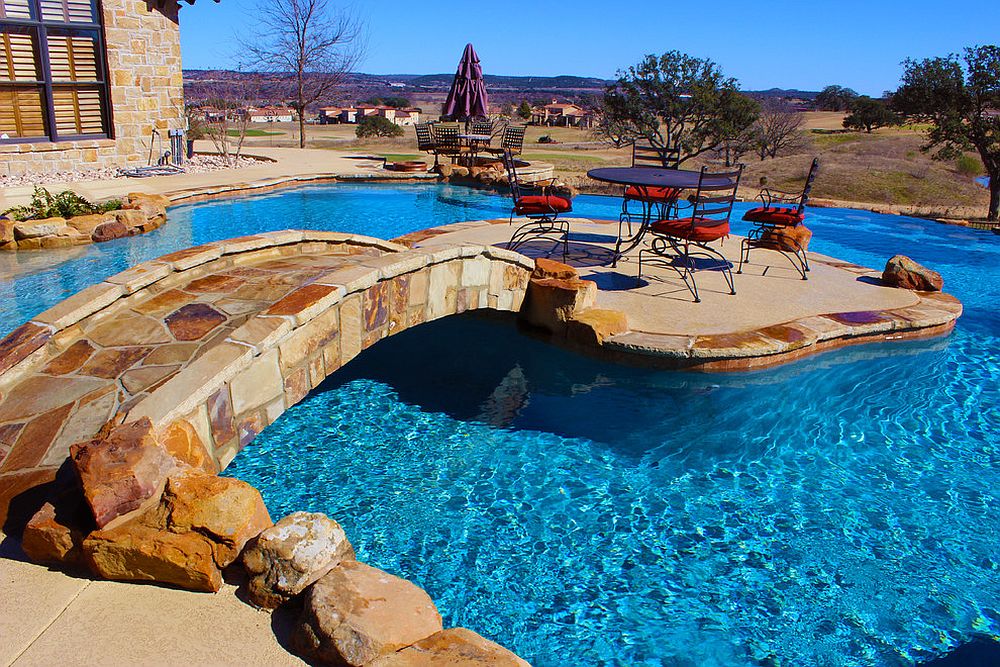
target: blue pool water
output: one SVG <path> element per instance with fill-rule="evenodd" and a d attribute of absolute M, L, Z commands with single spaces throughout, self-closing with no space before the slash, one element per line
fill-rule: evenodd
<path fill-rule="evenodd" d="M 582 357 L 522 336 L 506 322 L 464 317 L 433 323 L 379 343 L 278 419 L 226 471 L 259 487 L 274 517 L 302 509 L 327 512 L 343 523 L 362 560 L 416 581 L 434 597 L 448 625 L 465 625 L 515 650 L 536 665 L 904 665 L 932 658 L 980 636 L 1000 636 L 1000 558 L 997 554 L 1000 447 L 1000 246 L 995 235 L 923 221 L 820 208 L 810 213 L 814 250 L 873 267 L 899 251 L 942 272 L 947 289 L 965 302 L 966 312 L 950 339 L 850 348 L 766 371 L 711 375 L 624 368 Z M 72 255 L 7 266 L 0 318 L 6 330 L 85 285 L 133 263 L 188 245 L 263 230 L 305 226 L 392 236 L 443 222 L 504 216 L 507 203 L 493 194 L 439 186 L 359 187 L 338 185 L 172 209 L 170 225 L 147 236 L 87 248 Z M 616 217 L 617 203 L 602 197 L 579 197 L 573 205 L 581 217 Z"/>

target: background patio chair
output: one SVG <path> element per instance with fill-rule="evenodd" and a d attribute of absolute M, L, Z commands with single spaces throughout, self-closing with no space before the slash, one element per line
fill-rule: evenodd
<path fill-rule="evenodd" d="M 414 126 L 417 140 L 417 146 L 419 151 L 425 152 L 434 155 L 435 159 L 434 167 L 438 166 L 438 154 L 436 150 L 436 146 L 430 125 L 426 123 L 419 123 Z"/>
<path fill-rule="evenodd" d="M 534 239 L 553 236 L 562 241 L 564 260 L 568 254 L 569 222 L 558 219 L 559 214 L 572 211 L 572 202 L 566 197 L 549 194 L 548 189 L 552 181 L 524 182 L 518 177 L 515 161 L 511 150 L 504 150 L 501 156 L 508 175 L 511 195 L 513 204 L 510 216 L 511 225 L 515 215 L 528 218 L 529 222 L 517 228 L 508 243 L 508 249 L 515 250 L 525 242 Z"/>
<path fill-rule="evenodd" d="M 697 191 L 689 200 L 692 205 L 692 215 L 686 218 L 674 219 L 662 219 L 652 224 L 649 230 L 653 237 L 650 247 L 639 250 L 638 277 L 641 281 L 644 254 L 652 256 L 645 263 L 663 266 L 677 271 L 694 298 L 694 302 L 701 302 L 694 272 L 701 269 L 719 270 L 723 273 L 731 294 L 736 295 L 731 263 L 721 252 L 709 246 L 711 242 L 724 239 L 730 232 L 729 222 L 743 168 L 741 164 L 737 171 L 709 173 L 707 166 L 702 168 Z M 716 261 L 713 266 L 698 267 L 693 260 L 698 257 Z"/>
<path fill-rule="evenodd" d="M 801 193 L 788 193 L 766 188 L 762 190 L 759 197 L 763 205 L 744 213 L 743 220 L 750 222 L 752 226 L 741 244 L 740 263 L 737 273 L 742 273 L 743 263 L 749 263 L 750 248 L 761 247 L 777 251 L 787 258 L 801 275 L 802 279 L 806 281 L 809 268 L 807 252 L 792 235 L 775 233 L 785 228 L 793 228 L 803 224 L 805 217 L 805 208 L 819 168 L 819 158 L 814 158 L 807 176 L 806 182 Z"/>
<path fill-rule="evenodd" d="M 498 155 L 503 155 L 504 151 L 508 151 L 513 155 L 517 155 L 522 154 L 525 131 L 525 126 L 517 125 L 511 125 L 504 129 L 499 147 L 485 149 L 485 152 L 489 152 Z"/>
<path fill-rule="evenodd" d="M 460 137 L 461 131 L 459 123 L 441 122 L 434 125 L 434 139 L 436 146 L 436 150 L 439 154 L 451 158 L 452 162 L 471 152 L 471 148 L 462 145 Z"/>
<path fill-rule="evenodd" d="M 632 216 L 638 216 L 641 220 L 651 213 L 650 208 L 655 207 L 659 208 L 659 219 L 670 218 L 670 209 L 676 206 L 680 191 L 672 188 L 667 188 L 626 186 L 623 193 L 622 211 L 620 215 L 619 237 L 621 237 L 621 224 L 627 223 L 631 235 Z M 667 148 L 653 146 L 647 143 L 633 142 L 632 149 L 632 167 L 667 169 L 678 169 L 680 156 L 680 147 Z M 629 202 L 638 202 L 641 208 L 638 213 L 630 209 Z"/>

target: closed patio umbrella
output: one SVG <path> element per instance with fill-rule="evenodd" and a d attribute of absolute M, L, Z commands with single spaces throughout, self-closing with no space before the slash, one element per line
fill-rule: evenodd
<path fill-rule="evenodd" d="M 477 117 L 485 118 L 487 114 L 488 97 L 478 56 L 471 44 L 467 44 L 465 48 L 449 93 L 443 108 L 443 115 L 454 120 L 464 120 Z"/>

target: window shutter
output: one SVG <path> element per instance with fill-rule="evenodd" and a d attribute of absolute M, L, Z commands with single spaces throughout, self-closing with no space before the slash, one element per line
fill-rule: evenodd
<path fill-rule="evenodd" d="M 29 138 L 44 137 L 46 133 L 41 92 L 37 89 L 0 89 L 0 133 L 4 133 L 13 138 Z"/>
<path fill-rule="evenodd" d="M 101 79 L 98 73 L 97 54 L 97 44 L 95 39 L 89 37 L 75 36 L 75 37 L 50 34 L 48 38 L 50 67 L 53 82 L 88 81 L 95 81 Z"/>
<path fill-rule="evenodd" d="M 105 132 L 102 110 L 100 90 L 98 86 L 92 87 L 83 86 L 70 88 L 53 88 L 53 104 L 57 131 L 60 135 L 99 134 Z"/>
<path fill-rule="evenodd" d="M 0 38 L 0 80 L 7 81 L 36 81 L 41 79 L 40 69 L 35 55 L 36 51 L 34 47 L 33 35 L 25 33 L 1 33 Z"/>
<path fill-rule="evenodd" d="M 43 21 L 82 23 L 97 23 L 97 18 L 94 4 L 88 0 L 40 0 L 41 13 Z"/>
<path fill-rule="evenodd" d="M 0 18 L 4 18 L 30 20 L 31 16 L 29 5 L 29 0 L 0 0 Z"/>

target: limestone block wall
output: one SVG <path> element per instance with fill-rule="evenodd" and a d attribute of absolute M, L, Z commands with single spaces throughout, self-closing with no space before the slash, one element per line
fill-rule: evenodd
<path fill-rule="evenodd" d="M 112 139 L 24 143 L 0 145 L 0 174 L 49 173 L 69 170 L 146 165 L 149 155 L 152 129 L 156 128 L 163 134 L 163 149 L 168 148 L 166 130 L 185 128 L 183 92 L 177 4 L 168 2 L 162 9 L 143 0 L 103 0 L 101 7 L 104 20 L 109 92 L 112 111 Z M 153 142 L 154 155 L 160 152 L 159 143 Z"/>

